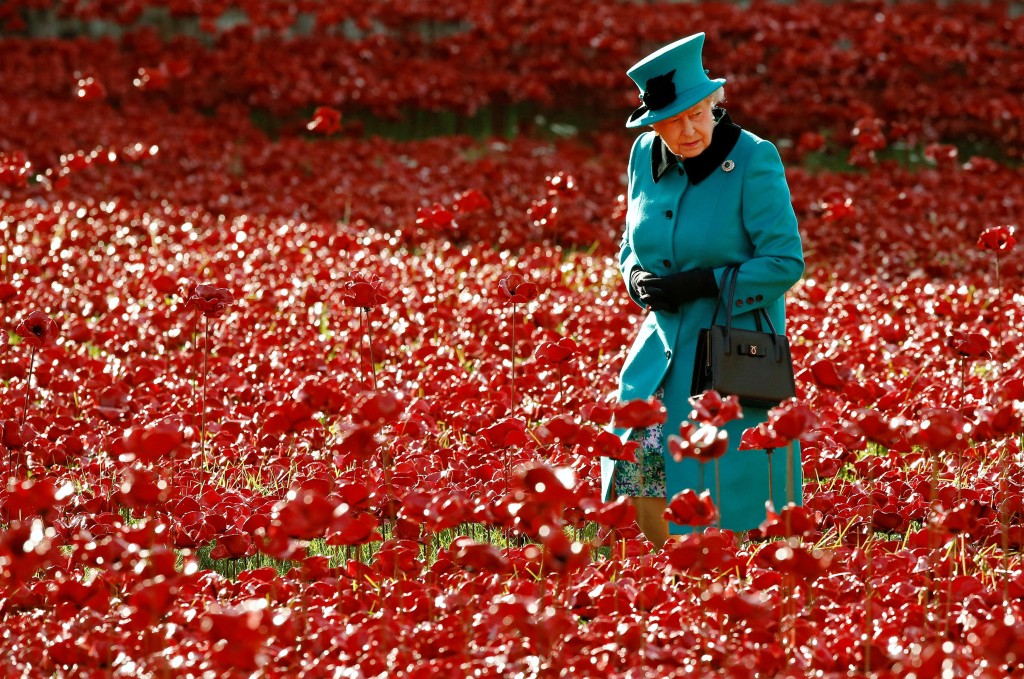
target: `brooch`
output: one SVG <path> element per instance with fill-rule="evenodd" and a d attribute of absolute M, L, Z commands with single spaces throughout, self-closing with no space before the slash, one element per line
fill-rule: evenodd
<path fill-rule="evenodd" d="M 727 160 L 722 163 L 721 167 L 723 171 L 727 172 L 731 172 L 735 167 L 735 162 L 732 160 Z"/>

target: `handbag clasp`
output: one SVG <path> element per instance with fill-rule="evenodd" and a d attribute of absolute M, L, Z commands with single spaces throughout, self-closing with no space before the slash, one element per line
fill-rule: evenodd
<path fill-rule="evenodd" d="M 767 350 L 755 344 L 739 345 L 738 348 L 738 352 L 742 355 L 747 355 L 753 357 L 763 357 L 767 355 Z"/>

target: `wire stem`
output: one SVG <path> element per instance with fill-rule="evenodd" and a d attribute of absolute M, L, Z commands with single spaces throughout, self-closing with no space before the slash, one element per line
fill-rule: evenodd
<path fill-rule="evenodd" d="M 368 354 L 373 387 L 374 391 L 376 391 L 378 387 L 372 349 L 372 333 L 370 321 L 368 315 L 368 308 L 364 307 L 362 309 L 366 324 L 366 331 Z"/>
<path fill-rule="evenodd" d="M 208 319 L 204 314 L 204 332 L 203 365 L 202 397 L 201 418 L 201 451 L 204 467 L 206 466 L 207 460 L 205 448 L 206 430 L 206 404 L 208 365 L 209 341 L 209 323 Z"/>
<path fill-rule="evenodd" d="M 516 306 L 514 303 L 512 306 L 511 333 L 511 377 L 510 382 L 511 390 L 510 415 L 514 415 L 515 405 L 515 390 L 514 386 L 515 374 L 515 358 L 516 354 L 515 337 Z"/>
<path fill-rule="evenodd" d="M 36 346 L 30 346 L 30 354 L 29 369 L 25 389 L 23 412 L 21 419 L 21 426 L 25 423 L 29 406 L 30 392 L 34 369 L 34 363 Z"/>

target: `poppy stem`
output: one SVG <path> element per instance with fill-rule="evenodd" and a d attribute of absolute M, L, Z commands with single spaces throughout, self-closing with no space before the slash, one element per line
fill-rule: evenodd
<path fill-rule="evenodd" d="M 192 373 L 192 396 L 193 410 L 197 404 L 197 378 L 195 372 Z M 199 312 L 197 310 L 194 320 L 194 326 L 192 335 L 193 347 L 197 346 L 198 340 L 198 324 L 199 320 L 198 316 Z"/>
<path fill-rule="evenodd" d="M 966 356 L 961 356 L 960 359 L 960 413 L 964 414 L 966 395 L 966 380 L 967 376 L 966 363 Z"/>
<path fill-rule="evenodd" d="M 720 484 L 720 471 L 719 458 L 715 457 L 714 462 L 715 492 L 715 499 L 719 509 L 716 523 L 718 528 L 721 529 L 722 525 L 722 518 L 723 508 Z"/>
<path fill-rule="evenodd" d="M 563 377 L 562 364 L 560 361 L 557 365 L 558 375 L 558 391 L 556 397 L 558 403 L 561 404 L 562 400 L 563 386 Z"/>
<path fill-rule="evenodd" d="M 21 419 L 21 426 L 25 423 L 29 406 L 29 401 L 34 369 L 35 346 L 30 346 L 30 352 L 29 369 L 25 389 L 23 411 Z"/>
<path fill-rule="evenodd" d="M 1003 324 L 998 322 L 994 324 L 996 328 L 997 337 L 995 349 L 992 353 L 992 358 L 995 359 L 995 374 L 997 378 L 1001 376 L 1001 369 L 1003 366 L 999 359 L 1003 351 Z M 994 255 L 995 273 L 996 301 L 995 299 L 994 310 L 998 310 L 1001 305 L 1001 286 L 998 254 Z"/>
<path fill-rule="evenodd" d="M 999 301 L 1001 289 L 1000 273 L 999 266 L 999 258 L 997 253 L 994 257 L 995 279 L 996 288 L 997 296 L 997 301 Z"/>
<path fill-rule="evenodd" d="M 997 486 L 998 495 L 996 505 L 999 509 L 999 517 L 1003 573 L 1003 599 L 1005 607 L 1009 605 L 1009 582 L 1010 578 L 1009 549 L 1009 534 L 1010 512 L 1007 503 L 1009 498 L 1007 470 L 1009 466 L 1005 460 L 1007 449 L 1005 444 L 1000 452 L 999 463 L 999 480 Z"/>
<path fill-rule="evenodd" d="M 201 452 L 204 468 L 207 464 L 207 460 L 205 448 L 206 428 L 206 401 L 209 345 L 209 323 L 208 319 L 204 314 L 204 335 L 203 358 L 202 400 L 201 415 L 201 433 L 200 438 Z"/>
<path fill-rule="evenodd" d="M 773 492 L 773 456 L 774 448 L 766 449 L 768 465 L 768 500 L 774 509 Z"/>
<path fill-rule="evenodd" d="M 787 504 L 794 502 L 795 497 L 794 484 L 795 486 L 794 459 L 794 444 L 791 440 L 787 447 L 786 466 L 786 482 Z"/>
<path fill-rule="evenodd" d="M 510 388 L 511 392 L 510 411 L 510 416 L 514 415 L 515 407 L 515 390 L 514 386 L 515 372 L 515 332 L 516 310 L 516 306 L 513 302 L 512 308 L 511 331 L 511 371 Z"/>
<path fill-rule="evenodd" d="M 966 356 L 960 356 L 960 406 L 959 410 L 962 416 L 965 411 L 967 370 L 966 367 Z M 958 446 L 957 453 L 957 467 L 955 473 L 955 477 L 957 489 L 957 497 L 958 501 L 962 498 L 963 476 L 963 451 L 962 446 Z"/>
<path fill-rule="evenodd" d="M 377 380 L 375 370 L 375 364 L 373 359 L 372 344 L 372 331 L 367 307 L 363 307 L 362 309 L 366 324 L 366 332 L 368 356 L 374 392 L 377 390 Z"/>

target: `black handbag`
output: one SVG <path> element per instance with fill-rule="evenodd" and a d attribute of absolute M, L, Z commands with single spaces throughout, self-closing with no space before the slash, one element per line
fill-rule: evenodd
<path fill-rule="evenodd" d="M 727 268 L 723 276 L 710 327 L 699 330 L 691 393 L 695 395 L 713 389 L 723 395 L 736 395 L 743 407 L 770 408 L 795 395 L 795 381 L 789 343 L 785 335 L 777 334 L 768 313 L 762 307 L 754 311 L 756 330 L 732 328 L 734 298 L 739 266 L 733 265 Z M 725 325 L 716 324 L 720 307 L 725 304 Z M 762 318 L 766 321 L 769 332 L 763 331 Z"/>

